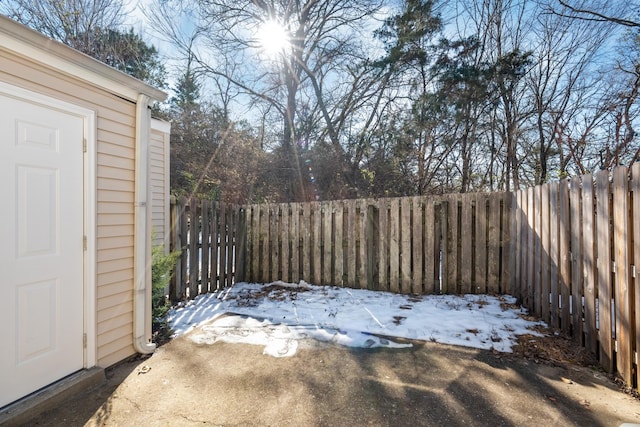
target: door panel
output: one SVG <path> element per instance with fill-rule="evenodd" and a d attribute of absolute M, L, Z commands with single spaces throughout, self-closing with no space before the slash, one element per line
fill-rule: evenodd
<path fill-rule="evenodd" d="M 0 344 L 0 408 L 82 368 L 84 363 L 83 346 L 84 321 L 83 292 L 83 150 L 84 121 L 82 117 L 0 94 L 0 199 L 6 204 L 0 211 L 0 291 L 5 303 L 0 311 Z"/>

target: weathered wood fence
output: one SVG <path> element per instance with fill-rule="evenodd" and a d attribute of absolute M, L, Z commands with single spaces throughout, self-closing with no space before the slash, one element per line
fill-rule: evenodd
<path fill-rule="evenodd" d="M 481 193 L 418 197 L 238 206 L 194 199 L 182 199 L 172 205 L 172 246 L 184 250 L 170 292 L 173 299 L 189 298 L 242 281 L 264 283 L 280 280 L 419 294 L 444 293 L 509 293 L 519 298 L 525 306 L 552 326 L 572 335 L 581 344 L 597 355 L 603 368 L 610 372 L 618 371 L 629 385 L 638 383 L 638 352 L 640 348 L 640 315 L 635 313 L 640 304 L 640 170 L 640 162 L 631 168 L 619 167 L 613 173 L 603 172 L 510 193 Z"/>
<path fill-rule="evenodd" d="M 514 257 L 510 260 L 514 274 L 514 295 L 521 297 L 525 306 L 552 326 L 571 334 L 578 342 L 597 355 L 603 368 L 609 372 L 617 370 L 628 384 L 638 384 L 638 353 L 640 349 L 640 313 L 636 312 L 640 304 L 640 245 L 640 163 L 635 163 L 632 168 L 618 167 L 611 174 L 606 171 L 520 191 L 513 194 L 512 239 Z"/>
<path fill-rule="evenodd" d="M 246 227 L 244 220 L 243 210 L 240 206 L 204 200 L 181 198 L 177 200 L 171 199 L 171 250 L 182 250 L 181 257 L 175 268 L 169 291 L 170 300 L 177 301 L 233 285 L 237 274 L 242 275 L 242 270 Z"/>
<path fill-rule="evenodd" d="M 406 293 L 487 293 L 508 292 L 509 275 L 508 264 L 501 259 L 509 254 L 503 246 L 508 242 L 508 197 L 502 193 L 489 194 L 460 194 L 442 197 L 421 197 L 349 200 L 303 203 L 253 205 L 245 207 L 247 233 L 244 279 L 253 282 L 268 282 L 279 280 L 296 282 L 302 280 L 312 283 Z"/>

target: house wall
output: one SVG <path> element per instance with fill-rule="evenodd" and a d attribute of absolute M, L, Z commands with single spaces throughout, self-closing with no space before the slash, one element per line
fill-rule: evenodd
<path fill-rule="evenodd" d="M 151 222 L 153 241 L 153 245 L 164 245 L 165 253 L 169 250 L 169 156 L 170 123 L 153 119 L 151 125 L 149 152 L 149 181 L 151 204 Z"/>
<path fill-rule="evenodd" d="M 6 50 L 0 46 L 0 81 L 43 94 L 96 111 L 97 119 L 97 207 L 96 275 L 97 361 L 99 366 L 106 367 L 135 353 L 132 343 L 133 329 L 134 243 L 134 168 L 135 104 L 101 89 Z"/>

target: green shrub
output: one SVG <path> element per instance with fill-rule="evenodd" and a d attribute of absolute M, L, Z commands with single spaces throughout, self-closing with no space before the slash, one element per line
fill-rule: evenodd
<path fill-rule="evenodd" d="M 180 251 L 174 251 L 168 254 L 164 253 L 164 246 L 161 245 L 152 247 L 152 328 L 155 342 L 169 340 L 172 333 L 166 320 L 166 316 L 171 306 L 169 301 L 165 293 L 167 287 L 173 275 L 173 271 L 181 253 Z"/>

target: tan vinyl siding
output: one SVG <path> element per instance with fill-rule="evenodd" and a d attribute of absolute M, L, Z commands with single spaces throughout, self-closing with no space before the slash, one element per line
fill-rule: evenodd
<path fill-rule="evenodd" d="M 169 177 L 167 172 L 169 159 L 167 158 L 169 139 L 169 135 L 157 127 L 152 124 L 149 148 L 149 180 L 151 204 L 151 224 L 154 238 L 153 245 L 165 245 L 165 251 L 168 251 L 168 245 L 166 240 L 168 236 L 169 194 L 169 190 L 168 181 Z"/>
<path fill-rule="evenodd" d="M 11 84 L 87 108 L 96 112 L 97 134 L 97 230 L 96 279 L 97 357 L 98 365 L 106 367 L 135 353 L 132 343 L 133 329 L 134 239 L 135 146 L 135 104 L 94 86 L 7 51 L 0 47 L 0 81 Z"/>

